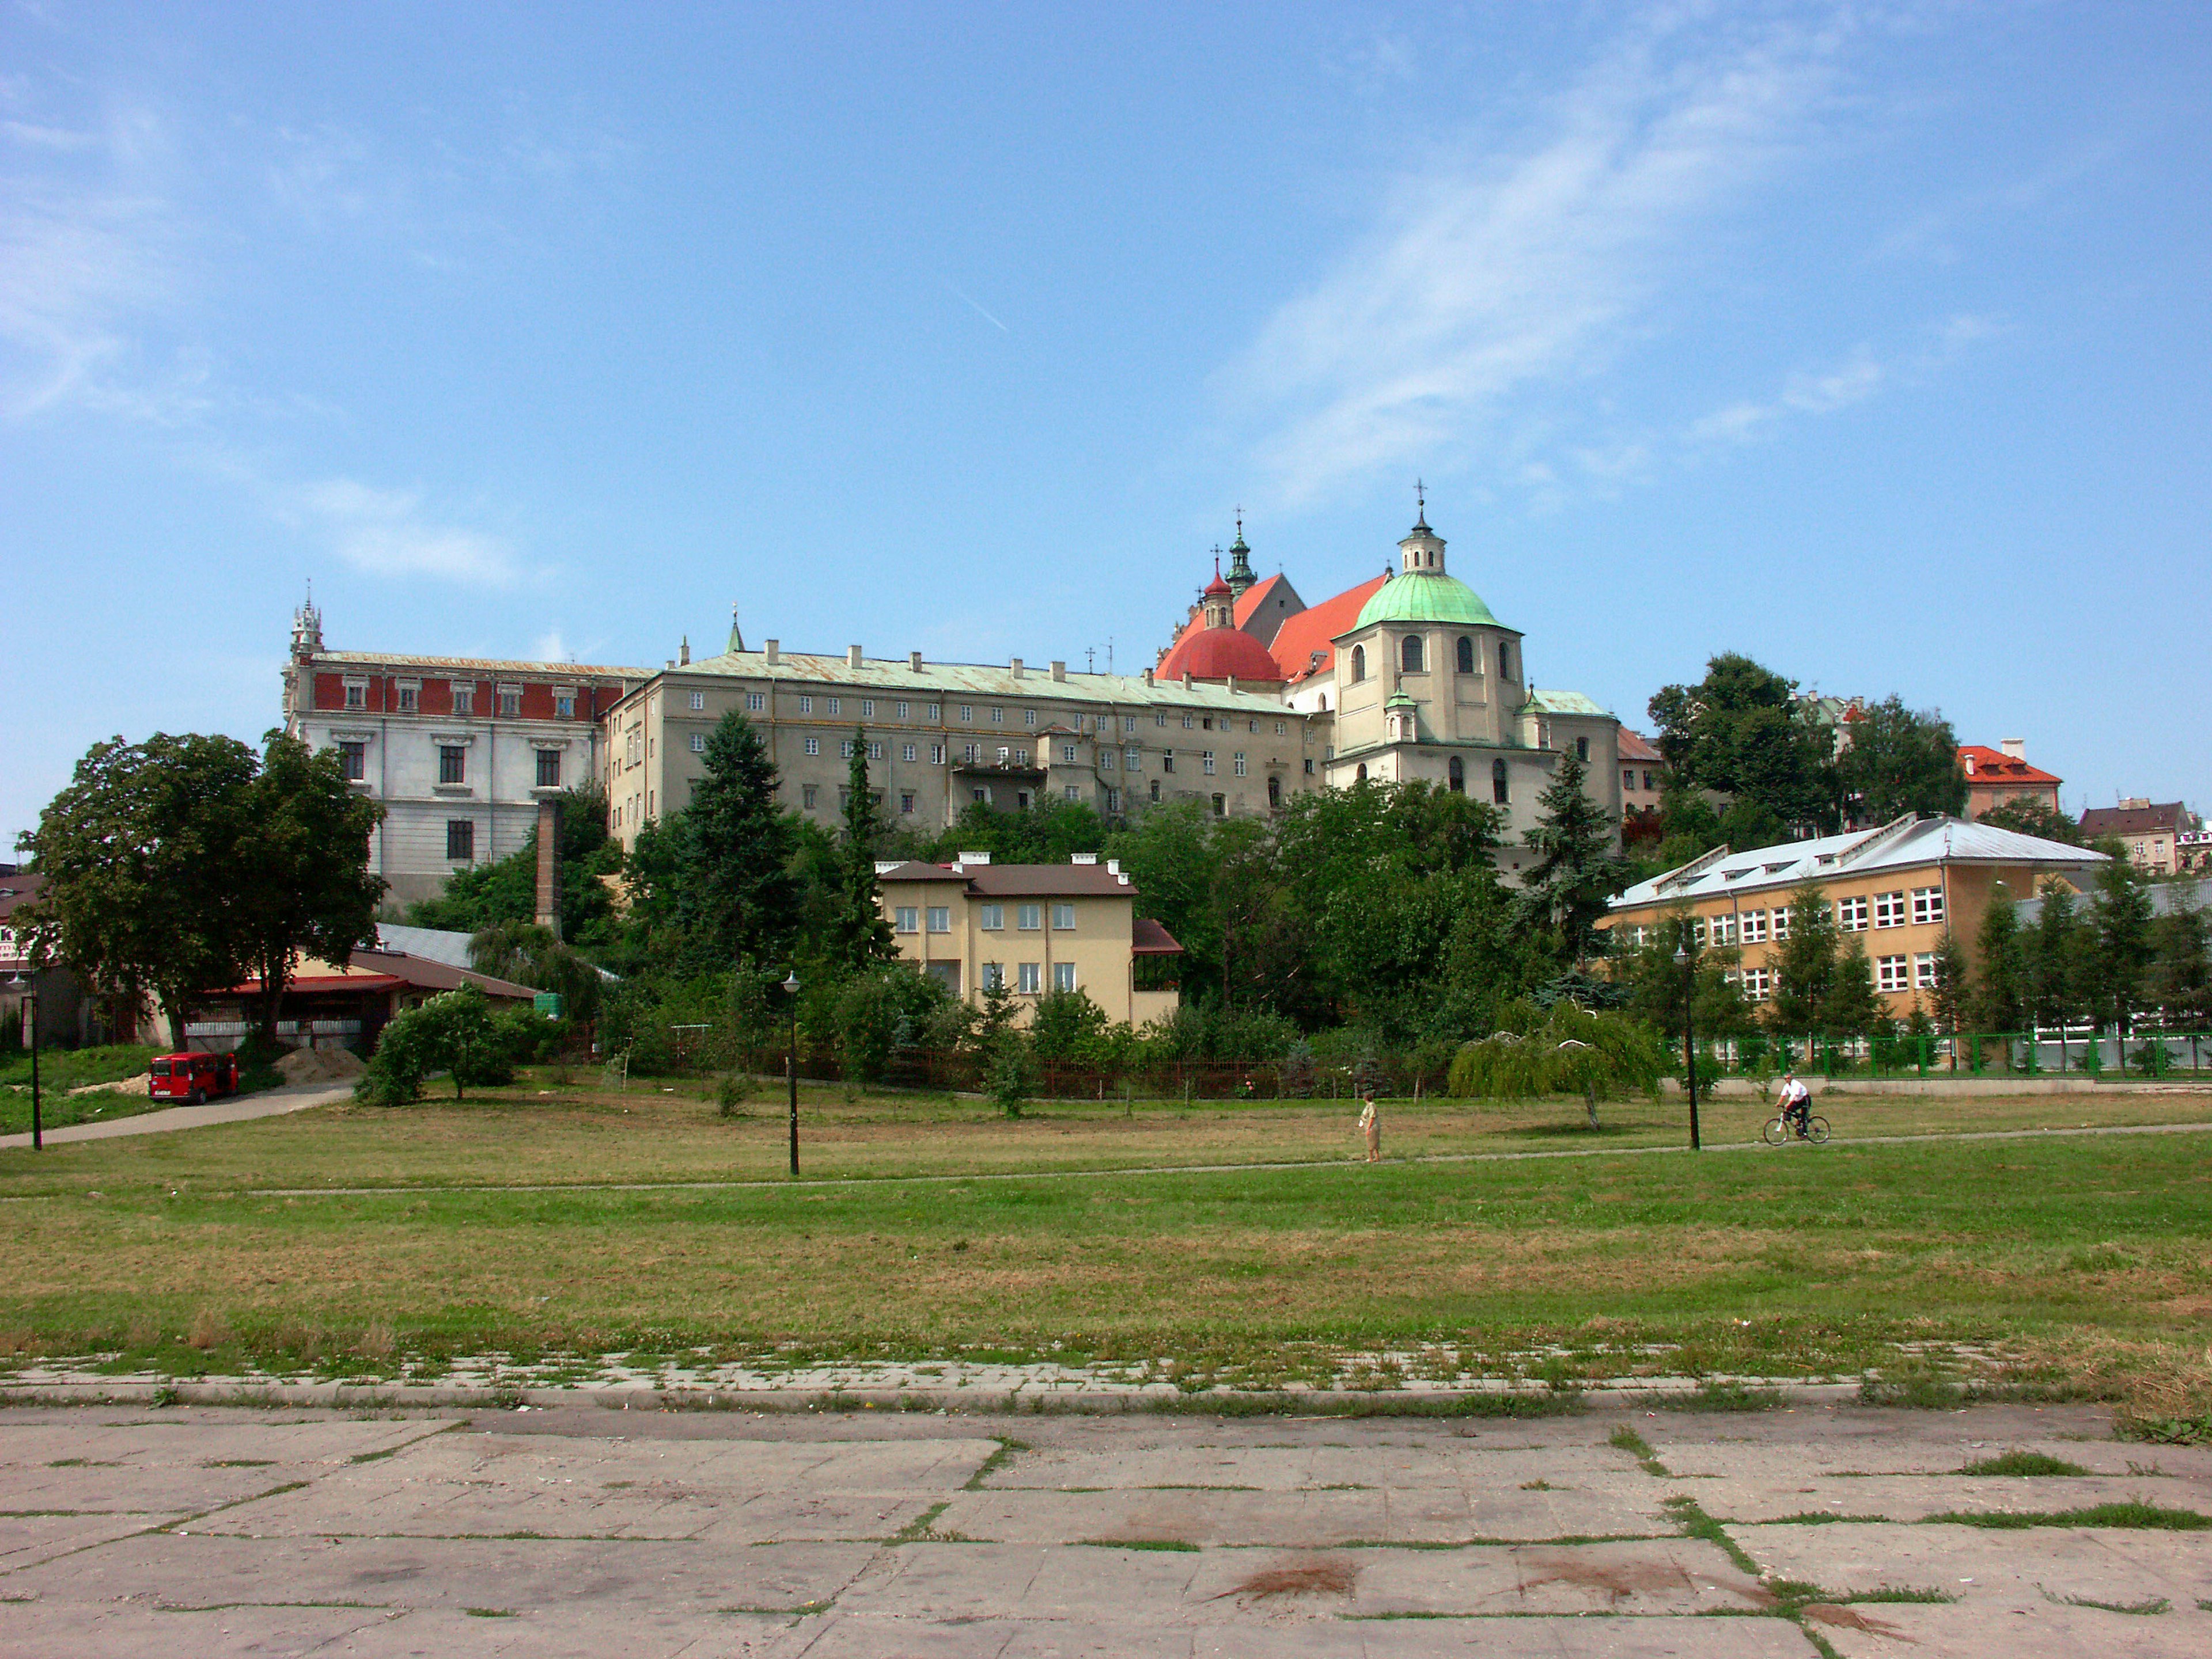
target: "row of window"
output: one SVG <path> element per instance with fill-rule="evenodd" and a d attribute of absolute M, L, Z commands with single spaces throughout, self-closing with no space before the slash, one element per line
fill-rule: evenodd
<path fill-rule="evenodd" d="M 1198 715 L 1184 712 L 1179 718 L 1183 728 L 1231 730 L 1235 722 L 1231 716 Z M 1077 714 L 1068 717 L 1078 732 L 1087 730 L 1094 733 L 1111 730 L 1115 717 Z M 878 720 L 878 702 L 886 700 L 856 698 L 860 720 Z M 819 699 L 827 716 L 842 716 L 845 697 L 826 695 Z M 891 701 L 890 718 L 902 721 L 912 720 L 914 703 Z M 766 694 L 749 691 L 744 702 L 747 713 L 766 712 Z M 691 712 L 703 712 L 707 703 L 704 691 L 689 691 L 686 703 Z M 798 696 L 798 714 L 809 716 L 816 712 L 817 697 L 810 694 Z M 1006 725 L 1007 709 L 1001 705 L 987 708 L 988 724 Z M 923 719 L 931 724 L 943 721 L 943 704 L 927 703 Z M 958 723 L 974 724 L 976 717 L 975 705 L 957 705 Z M 1022 709 L 1020 724 L 1031 728 L 1039 725 L 1039 710 Z M 1120 716 L 1122 732 L 1133 734 L 1139 726 L 1137 715 Z M 1287 721 L 1277 718 L 1273 723 L 1274 735 L 1286 735 Z M 1255 734 L 1261 730 L 1258 718 L 1246 717 L 1247 731 Z M 1167 713 L 1154 714 L 1155 726 L 1165 728 L 1170 722 Z"/>
<path fill-rule="evenodd" d="M 1425 672 L 1425 647 L 1422 635 L 1407 634 L 1401 641 L 1399 650 L 1401 672 L 1410 673 Z M 1478 673 L 1476 644 L 1470 636 L 1460 636 L 1455 642 L 1455 668 L 1462 676 Z M 1354 683 L 1363 682 L 1367 677 L 1366 647 L 1363 644 L 1352 647 L 1350 660 L 1350 679 Z M 1511 642 L 1500 641 L 1497 648 L 1498 678 L 1510 681 L 1514 679 Z"/>
<path fill-rule="evenodd" d="M 1045 908 L 1040 903 L 1019 903 L 1014 906 L 1017 931 L 1042 931 Z M 981 904 L 976 907 L 978 927 L 984 932 L 1005 931 L 1007 906 L 1001 904 Z M 896 933 L 912 935 L 919 931 L 924 913 L 921 908 L 895 907 L 894 925 Z M 1052 931 L 1072 932 L 1076 930 L 1076 906 L 1071 902 L 1054 902 L 1050 906 Z M 947 907 L 927 907 L 927 930 L 933 934 L 951 933 L 950 911 Z"/>
<path fill-rule="evenodd" d="M 467 748 L 464 745 L 439 745 L 439 784 L 445 786 L 459 786 L 467 783 Z M 337 745 L 343 775 L 349 781 L 361 781 L 366 779 L 367 742 L 341 739 Z M 536 752 L 535 774 L 536 787 L 544 788 L 560 787 L 562 778 L 562 754 L 558 750 L 541 749 Z"/>
<path fill-rule="evenodd" d="M 1924 952 L 1908 956 L 1901 953 L 1874 958 L 1876 990 L 1885 993 L 1904 993 L 1916 989 L 1933 990 L 1937 983 L 1936 953 Z M 1768 968 L 1744 969 L 1739 978 L 1747 1000 L 1760 1002 L 1771 1000 L 1775 986 L 1775 972 Z"/>
<path fill-rule="evenodd" d="M 1012 988 L 1019 994 L 1034 995 L 1042 994 L 1042 964 L 1030 961 L 1016 964 L 1016 981 Z M 1054 988 L 1061 992 L 1072 992 L 1079 988 L 1075 963 L 1063 962 L 1052 963 Z M 988 961 L 981 964 L 981 983 L 985 989 L 1002 988 L 1007 983 L 1004 963 Z"/>
<path fill-rule="evenodd" d="M 495 710 L 498 717 L 520 718 L 523 688 L 518 685 L 500 685 L 495 688 Z M 395 712 L 407 714 L 420 713 L 420 684 L 398 681 L 394 686 Z M 451 713 L 456 715 L 472 715 L 476 688 L 464 684 L 453 685 Z M 353 712 L 367 709 L 367 681 L 346 681 L 343 690 L 345 708 Z M 570 720 L 575 714 L 574 693 L 564 690 L 555 694 L 556 717 Z"/>
<path fill-rule="evenodd" d="M 1637 778 L 1638 773 L 1634 769 L 1622 768 L 1622 787 L 1624 790 L 1632 791 L 1638 788 Z M 1655 775 L 1650 769 L 1643 769 L 1641 788 L 1647 793 L 1656 789 Z"/>
<path fill-rule="evenodd" d="M 1944 894 L 1940 885 L 1912 890 L 1909 895 L 1903 890 L 1869 896 L 1842 896 L 1834 902 L 1838 926 L 1842 931 L 1865 931 L 1870 923 L 1875 929 L 1905 926 L 1909 916 L 1914 925 L 1940 924 L 1945 918 Z"/>
<path fill-rule="evenodd" d="M 1862 931 L 1903 926 L 1941 924 L 1946 918 L 1943 889 L 1937 886 L 1869 896 L 1855 896 L 1838 898 L 1832 906 L 1841 931 Z M 1776 907 L 1692 920 L 1692 935 L 1697 945 L 1735 945 L 1785 941 L 1789 938 L 1790 907 Z M 1638 948 L 1659 937 L 1657 925 L 1623 927 L 1622 938 Z"/>

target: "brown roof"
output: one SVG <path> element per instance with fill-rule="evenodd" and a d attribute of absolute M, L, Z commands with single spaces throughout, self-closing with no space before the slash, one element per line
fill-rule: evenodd
<path fill-rule="evenodd" d="M 27 903 L 34 899 L 44 884 L 44 876 L 29 872 L 20 872 L 0 878 L 0 921 L 4 921 L 19 904 Z"/>
<path fill-rule="evenodd" d="M 1132 955 L 1162 955 L 1182 953 L 1183 948 L 1157 920 L 1139 917 L 1133 921 Z"/>
<path fill-rule="evenodd" d="M 2139 808 L 2093 808 L 2083 811 L 2079 827 L 2085 836 L 2094 838 L 2107 835 L 2129 835 L 2158 831 L 2178 832 L 2182 826 L 2185 806 L 2179 801 Z"/>
<path fill-rule="evenodd" d="M 1618 733 L 1618 751 L 1620 761 L 1664 765 L 1663 756 L 1639 732 L 1623 726 Z"/>

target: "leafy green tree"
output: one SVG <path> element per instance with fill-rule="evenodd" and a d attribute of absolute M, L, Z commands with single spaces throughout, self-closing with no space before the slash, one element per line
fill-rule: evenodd
<path fill-rule="evenodd" d="M 950 997 L 937 980 L 901 966 L 881 963 L 849 976 L 840 988 L 835 1007 L 841 1066 L 847 1079 L 866 1085 L 880 1079 L 897 1051 L 915 1046 L 928 1030 L 935 1010 Z"/>
<path fill-rule="evenodd" d="M 2055 878 L 2045 884 L 2038 921 L 2024 935 L 2029 1011 L 2039 1026 L 2063 1026 L 2075 1020 L 2085 1010 L 2095 935 L 2083 922 L 2076 908 L 2075 889 Z"/>
<path fill-rule="evenodd" d="M 515 1044 L 523 1036 L 525 1017 L 494 1013 L 488 1000 L 475 985 L 465 984 L 397 1014 L 381 1030 L 374 1054 L 356 1089 L 356 1097 L 371 1104 L 399 1105 L 420 1097 L 424 1080 L 441 1070 L 451 1074 L 457 1100 L 465 1099 L 466 1086 L 495 1086 L 513 1081 Z"/>
<path fill-rule="evenodd" d="M 601 1002 L 604 984 L 598 969 L 554 936 L 551 930 L 529 921 L 501 921 L 480 931 L 471 938 L 471 962 L 477 972 L 561 995 L 564 1019 L 589 1019 L 595 1016 Z"/>
<path fill-rule="evenodd" d="M 2082 840 L 2078 823 L 2071 817 L 2039 799 L 2022 796 L 2000 804 L 1979 814 L 1978 823 L 2069 845 L 2081 845 Z"/>
<path fill-rule="evenodd" d="M 1111 1024 L 1106 1014 L 1082 989 L 1049 991 L 1037 1000 L 1028 1030 L 1034 1053 L 1040 1060 L 1094 1064 L 1102 1058 Z"/>
<path fill-rule="evenodd" d="M 1670 769 L 1669 788 L 1676 795 L 1709 789 L 1758 807 L 1768 823 L 1824 829 L 1834 826 L 1838 789 L 1832 759 L 1832 739 L 1812 722 L 1796 696 L 1797 684 L 1739 653 L 1712 657 L 1701 683 L 1666 686 L 1650 701 L 1649 711 L 1658 729 L 1658 745 Z"/>
<path fill-rule="evenodd" d="M 1867 708 L 1850 726 L 1850 744 L 1836 763 L 1840 782 L 1862 821 L 1885 822 L 1908 811 L 1955 816 L 1965 811 L 1968 786 L 1957 755 L 1958 744 L 1952 726 L 1937 711 L 1911 711 L 1893 695 Z"/>
<path fill-rule="evenodd" d="M 2124 1037 L 2131 1028 L 2134 1012 L 2142 1000 L 2154 954 L 2153 902 L 2142 877 L 2124 848 L 2116 842 L 2107 845 L 2108 860 L 2099 872 L 2089 920 L 2095 934 L 2096 971 L 2094 984 L 2100 1021 L 2109 1019 L 2116 1034 Z"/>
<path fill-rule="evenodd" d="M 39 827 L 18 841 L 46 882 L 37 901 L 17 908 L 14 920 L 33 962 L 58 960 L 133 1014 L 150 992 L 170 1023 L 172 1042 L 182 1048 L 186 1010 L 197 994 L 238 983 L 252 963 L 252 939 L 241 923 L 241 873 L 251 833 L 257 758 L 250 748 L 227 737 L 155 735 L 138 744 L 117 738 L 96 744 L 78 763 L 72 780 L 42 811 Z"/>
<path fill-rule="evenodd" d="M 369 838 L 384 815 L 384 807 L 352 792 L 336 750 L 314 750 L 298 739 L 271 730 L 258 775 L 247 787 L 245 832 L 235 845 L 235 915 L 247 959 L 264 987 L 258 1000 L 259 1036 L 265 1045 L 275 1045 L 282 999 L 298 959 L 304 955 L 343 967 L 356 947 L 373 941 L 375 914 L 386 884 L 368 869 Z"/>
<path fill-rule="evenodd" d="M 894 933 L 883 911 L 874 861 L 886 827 L 870 780 L 865 732 L 857 727 L 852 740 L 843 810 L 843 830 L 838 848 L 838 883 L 828 951 L 839 967 L 854 971 L 891 958 L 896 953 Z"/>
<path fill-rule="evenodd" d="M 972 803 L 964 808 L 951 828 L 931 840 L 919 842 L 913 855 L 932 861 L 947 862 L 966 849 L 991 853 L 994 863 L 1066 863 L 1073 853 L 1102 851 L 1108 839 L 1108 828 L 1097 811 L 1086 804 L 1043 799 L 1026 810 L 1004 811 L 984 803 Z"/>
<path fill-rule="evenodd" d="M 1817 1009 L 1817 1028 L 1827 1035 L 1840 1036 L 1864 1036 L 1886 1034 L 1893 1024 L 1886 1005 L 1875 988 L 1871 964 L 1860 940 L 1855 934 L 1838 954 L 1831 982 Z"/>
<path fill-rule="evenodd" d="M 1614 826 L 1610 816 L 1586 791 L 1587 768 L 1572 752 L 1563 755 L 1554 778 L 1540 794 L 1538 823 L 1523 837 L 1538 859 L 1522 876 L 1522 890 L 1530 916 L 1560 937 L 1565 957 L 1578 963 L 1591 955 L 1597 923 L 1604 917 L 1622 866 L 1613 849 Z"/>
<path fill-rule="evenodd" d="M 1592 1130 L 1600 1128 L 1597 1102 L 1632 1094 L 1655 1098 L 1668 1065 L 1659 1036 L 1650 1026 L 1626 1014 L 1588 1011 L 1569 1001 L 1557 1004 L 1537 1019 L 1532 1006 L 1522 1001 L 1502 1012 L 1506 1024 L 1487 1038 L 1462 1045 L 1451 1060 L 1448 1084 L 1454 1097 L 1526 1099 L 1555 1092 L 1580 1095 Z"/>
<path fill-rule="evenodd" d="M 1831 1000 L 1837 975 L 1839 934 L 1832 907 L 1818 884 L 1808 884 L 1795 890 L 1789 908 L 1790 937 L 1769 957 L 1773 971 L 1773 989 L 1768 1013 L 1768 1025 L 1779 1036 L 1803 1035 L 1823 1030 L 1823 1011 Z"/>
<path fill-rule="evenodd" d="M 793 820 L 776 805 L 777 773 L 757 731 L 741 711 L 725 714 L 708 740 L 690 805 L 641 830 L 633 844 L 631 889 L 635 915 L 653 953 L 684 971 L 713 970 L 744 957 L 764 963 L 787 957 L 799 922 L 799 891 L 789 868 L 795 841 Z"/>
<path fill-rule="evenodd" d="M 2009 1033 L 2023 1030 L 2030 1022 L 2033 994 L 2029 982 L 2017 906 L 2001 882 L 1996 885 L 1978 933 L 1975 954 L 1978 959 L 1971 999 L 1973 1019 L 1984 1032 Z"/>

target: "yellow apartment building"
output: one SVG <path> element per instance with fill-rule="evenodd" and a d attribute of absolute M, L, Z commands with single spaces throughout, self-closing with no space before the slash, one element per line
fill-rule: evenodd
<path fill-rule="evenodd" d="M 1045 992 L 1081 990 L 1115 1022 L 1138 1025 L 1173 1014 L 1180 1002 L 1176 989 L 1148 988 L 1149 965 L 1167 966 L 1182 950 L 1158 923 L 1133 915 L 1137 890 L 1116 861 L 1077 854 L 1067 865 L 994 865 L 987 853 L 964 853 L 951 866 L 914 861 L 880 864 L 878 872 L 883 908 L 892 927 L 899 957 L 971 1004 L 980 1003 L 985 988 L 1001 982 L 1015 994 L 1024 1022 Z"/>
<path fill-rule="evenodd" d="M 1809 884 L 1821 888 L 1846 945 L 1861 943 L 1872 964 L 1875 987 L 1894 1017 L 1905 1018 L 1934 988 L 1936 955 L 1948 930 L 1972 953 L 1993 892 L 2000 882 L 2014 900 L 2032 899 L 2052 878 L 2086 890 L 2106 857 L 2087 849 L 1949 817 L 1920 817 L 1908 814 L 1877 829 L 1740 852 L 1723 847 L 1625 891 L 1611 901 L 1607 927 L 1622 945 L 1639 948 L 1672 916 L 1689 915 L 1698 946 L 1737 949 L 1744 995 L 1756 1006 L 1772 997 L 1774 959 L 1788 939 L 1794 894 Z"/>

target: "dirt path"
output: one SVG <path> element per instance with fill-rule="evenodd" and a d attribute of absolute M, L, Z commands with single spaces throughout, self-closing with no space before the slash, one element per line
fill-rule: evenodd
<path fill-rule="evenodd" d="M 348 1082 L 292 1085 L 248 1096 L 192 1106 L 186 1105 L 95 1123 L 80 1123 L 46 1130 L 42 1138 L 47 1145 L 168 1132 L 283 1115 L 350 1097 L 353 1085 Z M 0 1135 L 0 1148 L 27 1148 L 32 1144 L 29 1133 Z"/>

